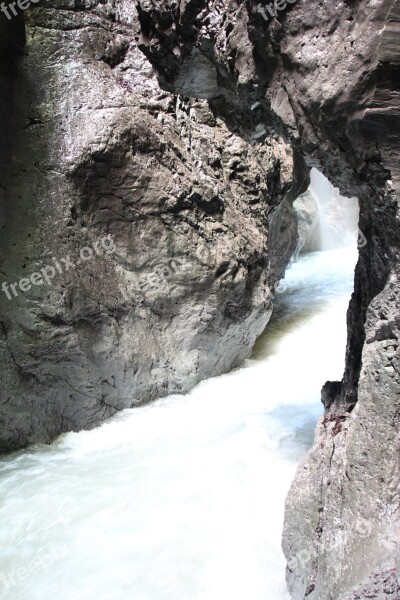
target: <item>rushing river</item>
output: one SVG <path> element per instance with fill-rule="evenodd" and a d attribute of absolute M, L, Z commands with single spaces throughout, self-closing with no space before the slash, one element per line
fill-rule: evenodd
<path fill-rule="evenodd" d="M 264 335 L 259 339 L 251 359 L 234 372 L 205 381 L 185 396 L 172 396 L 145 407 L 125 411 L 94 431 L 65 435 L 52 446 L 36 446 L 0 460 L 0 515 L 1 527 L 0 598 L 6 600 L 286 600 L 285 563 L 280 547 L 285 497 L 300 458 L 311 444 L 316 421 L 321 413 L 320 389 L 325 380 L 341 378 L 344 362 L 346 310 L 353 284 L 355 250 L 343 249 L 304 255 L 287 273 L 284 292 L 278 294 L 276 312 Z"/>

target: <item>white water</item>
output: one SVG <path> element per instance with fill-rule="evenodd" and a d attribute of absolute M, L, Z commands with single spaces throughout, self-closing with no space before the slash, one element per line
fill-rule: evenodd
<path fill-rule="evenodd" d="M 359 216 L 359 206 L 357 198 L 348 198 L 341 195 L 339 190 L 333 186 L 327 178 L 314 167 L 311 171 L 311 180 L 309 189 L 316 202 L 319 216 L 317 232 L 318 238 L 318 249 L 323 250 L 328 250 L 348 246 L 354 244 L 354 232 L 357 231 Z"/>
<path fill-rule="evenodd" d="M 341 378 L 344 365 L 345 315 L 353 283 L 355 250 L 343 249 L 306 255 L 289 270 L 286 277 L 287 291 L 279 297 L 275 318 L 257 344 L 252 358 L 238 370 L 202 383 L 187 396 L 173 396 L 146 407 L 128 410 L 94 431 L 66 435 L 53 446 L 38 446 L 0 460 L 0 515 L 1 529 L 0 596 L 5 600 L 286 600 L 285 563 L 280 547 L 284 501 L 298 461 L 310 445 L 316 420 L 321 413 L 320 389 L 325 380 Z"/>

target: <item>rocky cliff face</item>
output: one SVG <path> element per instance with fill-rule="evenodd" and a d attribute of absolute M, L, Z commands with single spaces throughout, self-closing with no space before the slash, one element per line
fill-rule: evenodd
<path fill-rule="evenodd" d="M 399 221 L 400 167 L 398 152 L 400 137 L 400 1 L 391 0 L 275 2 L 275 18 L 268 18 L 268 11 L 252 2 L 188 0 L 178 4 L 173 0 L 143 0 L 140 4 L 141 33 L 138 44 L 157 70 L 163 89 L 207 99 L 215 114 L 225 121 L 229 129 L 246 139 L 268 140 L 280 134 L 291 144 L 297 165 L 317 166 L 346 197 L 358 197 L 360 205 L 360 227 L 367 242 L 361 249 L 355 277 L 355 289 L 348 312 L 348 341 L 345 373 L 342 382 L 328 382 L 322 391 L 326 412 L 317 429 L 315 445 L 301 465 L 288 498 L 283 546 L 288 560 L 288 584 L 295 599 L 335 600 L 345 597 L 396 597 L 398 584 L 393 575 L 399 558 L 400 389 L 399 308 Z"/>
<path fill-rule="evenodd" d="M 203 378 L 229 370 L 245 358 L 270 317 L 272 303 L 271 290 L 297 244 L 290 196 L 297 175 L 290 146 L 278 137 L 261 141 L 245 139 L 231 130 L 204 100 L 189 99 L 160 90 L 148 59 L 136 48 L 137 14 L 131 1 L 47 1 L 10 22 L 1 17 L 0 217 L 1 221 L 0 308 L 0 451 L 14 449 L 35 441 L 46 442 L 61 432 L 93 427 L 117 411 L 170 393 L 186 391 Z"/>
<path fill-rule="evenodd" d="M 16 448 L 33 441 L 47 441 L 62 431 L 94 426 L 118 410 L 171 392 L 187 390 L 203 377 L 227 370 L 245 358 L 271 311 L 271 289 L 297 244 L 291 203 L 307 187 L 309 167 L 317 166 L 345 196 L 360 198 L 360 225 L 367 242 L 361 249 L 349 312 L 346 368 L 342 382 L 329 382 L 322 391 L 326 412 L 318 427 L 314 448 L 301 464 L 287 503 L 284 547 L 288 562 L 288 581 L 293 597 L 323 600 L 397 593 L 394 575 L 399 544 L 400 359 L 399 338 L 399 216 L 400 168 L 398 159 L 400 104 L 399 59 L 400 2 L 396 0 L 277 2 L 274 19 L 249 0 L 184 0 L 142 0 L 137 10 L 127 0 L 65 0 L 44 2 L 23 18 L 0 21 L 1 85 L 0 215 L 1 221 L 0 365 L 2 387 L 0 399 L 0 450 Z M 144 54 L 158 72 L 161 92 Z"/>

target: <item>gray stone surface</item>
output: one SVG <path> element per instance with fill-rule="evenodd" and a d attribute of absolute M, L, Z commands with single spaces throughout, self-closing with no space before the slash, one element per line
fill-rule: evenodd
<path fill-rule="evenodd" d="M 12 284 L 64 259 L 79 260 L 80 251 L 109 236 L 116 248 L 111 254 L 103 251 L 76 267 L 55 274 L 50 285 L 31 285 L 31 289 L 10 300 L 0 290 L 0 451 L 11 450 L 33 442 L 48 442 L 61 432 L 94 427 L 117 411 L 174 392 L 185 392 L 203 378 L 227 371 L 247 357 L 270 316 L 272 305 L 271 289 L 296 245 L 296 229 L 288 196 L 295 170 L 290 146 L 278 138 L 258 141 L 245 140 L 231 131 L 220 117 L 214 115 L 204 100 L 189 100 L 160 90 L 151 66 L 136 44 L 137 18 L 133 2 L 46 1 L 26 13 L 26 45 L 24 49 L 24 23 L 19 19 L 20 38 L 15 35 L 16 22 L 2 21 L 0 124 L 0 283 Z M 274 251 L 272 237 L 280 247 Z"/>
<path fill-rule="evenodd" d="M 380 570 L 375 572 L 363 583 L 349 593 L 342 597 L 340 600 L 362 600 L 370 598 L 374 598 L 376 600 L 398 600 L 400 596 L 400 580 L 398 576 L 398 570 L 395 565 L 390 565 L 390 564 Z"/>

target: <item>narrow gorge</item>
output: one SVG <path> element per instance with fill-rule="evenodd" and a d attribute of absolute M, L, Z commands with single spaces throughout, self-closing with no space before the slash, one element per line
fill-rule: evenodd
<path fill-rule="evenodd" d="M 0 508 L 3 542 L 0 584 L 5 600 L 34 600 L 53 596 L 91 600 L 215 600 L 225 598 L 259 600 L 347 600 L 400 597 L 400 414 L 399 283 L 400 0 L 277 0 L 271 4 L 232 0 L 40 0 L 25 10 L 21 1 L 16 15 L 0 14 L 0 358 Z"/>

